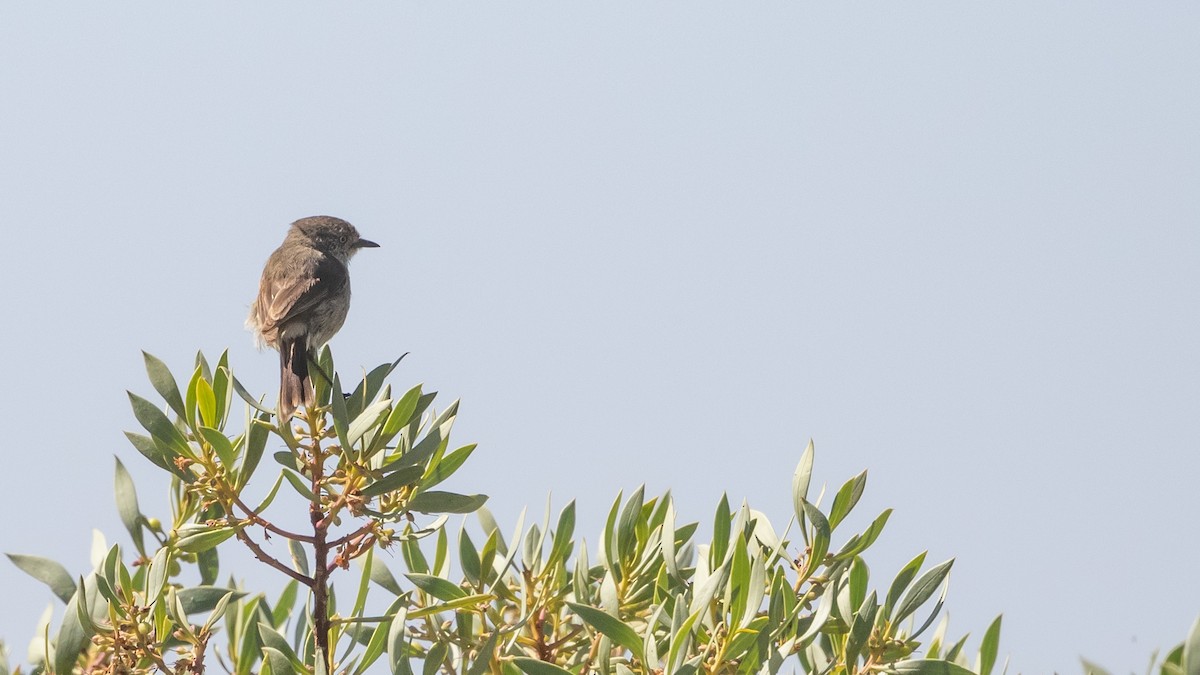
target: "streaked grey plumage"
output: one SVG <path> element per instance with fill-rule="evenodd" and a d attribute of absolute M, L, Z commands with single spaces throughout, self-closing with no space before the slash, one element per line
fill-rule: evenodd
<path fill-rule="evenodd" d="M 264 268 L 258 295 L 252 305 L 247 324 L 260 347 L 267 346 L 280 351 L 281 364 L 280 413 L 287 420 L 300 405 L 311 406 L 314 401 L 314 392 L 308 372 L 308 360 L 340 330 L 347 316 L 351 295 L 348 267 L 349 259 L 361 248 L 379 245 L 361 238 L 351 223 L 329 216 L 315 216 L 294 221 L 282 245 L 271 254 Z"/>

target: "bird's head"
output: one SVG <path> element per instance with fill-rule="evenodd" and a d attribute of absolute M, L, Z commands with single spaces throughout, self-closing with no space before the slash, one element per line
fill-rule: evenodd
<path fill-rule="evenodd" d="M 345 262 L 360 249 L 378 247 L 377 243 L 362 238 L 354 227 L 347 221 L 332 216 L 312 216 L 295 221 L 292 225 L 292 235 L 302 237 L 314 248 L 326 254 L 331 255 Z"/>

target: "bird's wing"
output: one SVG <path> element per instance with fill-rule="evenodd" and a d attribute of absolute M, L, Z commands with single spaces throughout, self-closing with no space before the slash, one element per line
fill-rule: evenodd
<path fill-rule="evenodd" d="M 261 285 L 258 301 L 260 327 L 263 332 L 268 332 L 311 309 L 333 295 L 340 292 L 348 281 L 348 272 L 343 264 L 330 256 L 321 255 L 311 274 L 292 275 L 286 278 L 272 280 Z"/>

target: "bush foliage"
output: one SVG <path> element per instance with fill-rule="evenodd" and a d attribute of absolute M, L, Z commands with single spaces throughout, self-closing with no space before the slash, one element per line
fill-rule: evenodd
<path fill-rule="evenodd" d="M 866 489 L 866 471 L 845 482 L 826 506 L 810 490 L 814 454 L 811 442 L 802 454 L 791 485 L 795 513 L 781 530 L 755 509 L 721 500 L 711 521 L 711 541 L 699 541 L 700 526 L 677 515 L 670 494 L 647 498 L 641 489 L 614 501 L 594 549 L 576 535 L 574 502 L 536 522 L 503 529 L 483 505 L 487 497 L 438 489 L 471 457 L 475 445 L 452 448 L 449 438 L 459 405 L 434 410 L 435 395 L 417 386 L 395 393 L 387 381 L 399 361 L 370 370 L 346 395 L 327 348 L 317 364 L 330 377 L 316 378 L 318 405 L 286 422 L 240 385 L 223 354 L 212 368 L 201 354 L 183 388 L 161 361 L 146 354 L 147 374 L 162 404 L 128 394 L 142 432 L 126 434 L 136 450 L 170 477 L 170 522 L 144 515 L 129 474 L 117 459 L 115 485 L 117 508 L 132 546 L 97 545 L 92 570 L 80 578 L 46 557 L 8 554 L 14 564 L 46 584 L 67 607 L 54 627 L 46 613 L 28 656 L 36 673 L 199 673 L 214 667 L 237 673 L 432 673 L 516 675 L 706 673 L 991 673 L 997 669 L 1000 617 L 987 628 L 976 652 L 968 657 L 964 639 L 949 641 L 941 614 L 952 560 L 930 565 L 920 552 L 884 585 L 875 588 L 864 555 L 884 530 L 891 510 L 879 514 L 865 530 L 844 535 L 842 526 Z M 219 581 L 221 552 L 239 545 L 288 580 L 281 593 L 271 596 Z M 450 515 L 469 513 L 478 521 L 451 532 Z M 1181 647 L 1173 662 L 1180 665 L 1192 656 Z M 229 430 L 231 418 L 245 422 L 236 434 Z M 251 479 L 262 498 L 249 498 Z M 0 652 L 0 675 L 10 672 Z"/>

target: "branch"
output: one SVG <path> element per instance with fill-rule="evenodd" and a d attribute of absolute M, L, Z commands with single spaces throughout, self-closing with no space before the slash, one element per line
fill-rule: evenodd
<path fill-rule="evenodd" d="M 282 572 L 299 582 L 310 588 L 315 584 L 313 579 L 294 570 L 277 559 L 268 554 L 242 530 L 238 529 L 236 537 L 241 541 L 252 551 L 257 559 Z"/>
<path fill-rule="evenodd" d="M 316 540 L 311 536 L 291 532 L 278 527 L 262 518 L 259 514 L 245 504 L 239 497 L 234 497 L 234 503 L 245 512 L 246 516 L 256 524 L 273 533 L 292 540 L 311 544 Z"/>

